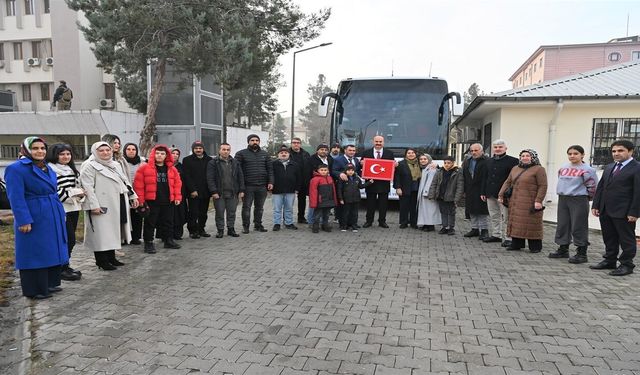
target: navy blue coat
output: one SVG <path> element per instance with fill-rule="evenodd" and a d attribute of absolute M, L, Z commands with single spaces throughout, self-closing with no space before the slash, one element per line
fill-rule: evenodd
<path fill-rule="evenodd" d="M 35 165 L 32 160 L 24 158 L 13 163 L 6 168 L 5 175 L 7 186 L 7 192 L 11 205 L 14 217 L 15 241 L 15 269 L 38 269 L 67 264 L 69 260 L 67 245 L 67 238 L 65 220 L 65 211 L 57 195 L 57 178 L 55 173 L 49 166 L 47 174 Z M 31 231 L 27 233 L 19 232 L 18 227 L 31 223 Z"/>

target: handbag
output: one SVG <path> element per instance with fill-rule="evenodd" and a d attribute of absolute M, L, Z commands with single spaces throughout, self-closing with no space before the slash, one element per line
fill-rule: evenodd
<path fill-rule="evenodd" d="M 515 184 L 518 179 L 523 173 L 527 171 L 527 169 L 525 169 L 517 175 L 512 182 L 510 187 L 508 188 L 503 192 L 502 203 L 505 207 L 509 207 L 509 201 L 513 193 L 513 188 Z"/>

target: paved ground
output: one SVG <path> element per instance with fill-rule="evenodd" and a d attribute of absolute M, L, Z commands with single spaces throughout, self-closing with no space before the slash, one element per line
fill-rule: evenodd
<path fill-rule="evenodd" d="M 21 362 L 23 371 L 32 374 L 247 374 L 337 374 L 414 375 L 435 373 L 494 374 L 640 374 L 640 277 L 636 274 L 622 279 L 545 257 L 554 246 L 547 240 L 544 253 L 507 252 L 495 244 L 481 244 L 479 240 L 397 229 L 397 212 L 390 212 L 391 229 L 368 229 L 356 234 L 339 232 L 315 235 L 308 230 L 254 233 L 235 239 L 183 240 L 183 250 L 161 250 L 155 255 L 144 255 L 138 247 L 127 247 L 126 267 L 113 272 L 98 271 L 85 251 L 79 249 L 74 260 L 85 276 L 81 282 L 64 283 L 65 290 L 50 300 L 34 303 L 16 296 L 13 302 L 28 323 L 16 329 L 16 340 L 1 347 L 5 357 L 10 349 Z M 598 259 L 602 241 L 593 235 L 592 262 Z M 3 374 L 18 372 L 20 363 L 5 361 Z M 552 238 L 553 227 L 547 227 L 546 238 Z M 468 229 L 468 223 L 461 223 L 459 232 Z"/>

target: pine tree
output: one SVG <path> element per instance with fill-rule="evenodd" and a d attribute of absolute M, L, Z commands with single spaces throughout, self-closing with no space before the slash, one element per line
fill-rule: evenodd
<path fill-rule="evenodd" d="M 324 94 L 333 91 L 326 83 L 326 79 L 323 74 L 319 74 L 318 79 L 314 85 L 310 84 L 307 90 L 309 101 L 309 103 L 302 109 L 298 112 L 299 119 L 303 126 L 307 128 L 309 136 L 309 144 L 315 148 L 319 144 L 329 142 L 330 122 L 330 117 L 324 118 L 317 115 L 318 104 Z"/>
<path fill-rule="evenodd" d="M 481 95 L 484 95 L 484 92 L 480 90 L 480 88 L 478 84 L 474 82 L 470 86 L 467 91 L 465 91 L 463 95 L 464 99 L 464 109 L 466 110 L 473 100 L 477 97 Z"/>

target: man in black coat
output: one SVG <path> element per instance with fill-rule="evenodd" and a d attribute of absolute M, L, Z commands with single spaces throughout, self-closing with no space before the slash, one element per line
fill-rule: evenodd
<path fill-rule="evenodd" d="M 199 141 L 195 141 L 192 145 L 192 154 L 183 159 L 184 176 L 188 194 L 188 218 L 187 227 L 190 233 L 190 237 L 194 239 L 211 236 L 205 230 L 210 199 L 210 194 L 208 189 L 206 176 L 207 166 L 209 162 L 212 158 L 206 154 L 203 143 Z"/>
<path fill-rule="evenodd" d="M 317 146 L 315 154 L 310 156 L 307 162 L 305 169 L 306 174 L 303 178 L 308 188 L 308 186 L 310 181 L 313 176 L 313 172 L 316 171 L 318 166 L 322 164 L 327 165 L 330 172 L 332 169 L 334 160 L 329 154 L 329 146 L 325 144 L 321 144 Z M 313 217 L 314 209 L 309 206 L 309 211 L 307 216 L 307 220 L 309 224 L 313 224 Z"/>
<path fill-rule="evenodd" d="M 488 232 L 488 228 L 489 214 L 486 201 L 481 198 L 484 185 L 487 177 L 486 168 L 486 159 L 482 145 L 475 143 L 470 146 L 469 151 L 470 157 L 464 161 L 462 166 L 464 182 L 465 198 L 465 214 L 469 216 L 471 221 L 471 231 L 464 234 L 464 237 L 472 237 L 479 236 L 480 241 L 489 237 Z"/>
<path fill-rule="evenodd" d="M 371 227 L 374 219 L 375 211 L 378 210 L 379 215 L 378 220 L 379 226 L 383 228 L 389 228 L 386 222 L 386 216 L 388 204 L 388 196 L 390 189 L 390 181 L 374 180 L 374 182 L 365 188 L 367 200 L 367 208 L 365 222 L 363 228 Z M 362 158 L 384 159 L 391 160 L 395 160 L 393 152 L 384 148 L 384 136 L 375 136 L 373 139 L 373 148 L 365 150 L 362 155 Z"/>
<path fill-rule="evenodd" d="M 298 223 L 306 224 L 307 220 L 305 219 L 306 201 L 306 196 L 308 193 L 308 187 L 309 181 L 305 178 L 310 174 L 306 169 L 308 162 L 309 157 L 310 159 L 310 154 L 301 147 L 301 139 L 297 137 L 294 137 L 291 142 L 290 153 L 290 159 L 300 167 L 302 177 L 302 184 L 297 194 L 298 203 L 297 204 L 298 208 L 297 219 Z"/>
<path fill-rule="evenodd" d="M 225 222 L 225 211 L 226 213 L 226 223 L 228 236 L 233 237 L 239 237 L 235 230 L 235 226 L 236 210 L 239 199 L 243 199 L 245 190 L 244 177 L 239 162 L 230 155 L 231 151 L 231 146 L 227 143 L 222 143 L 219 149 L 218 156 L 208 163 L 207 174 L 208 187 L 214 201 L 215 213 L 215 219 L 217 231 L 216 238 L 222 238 L 224 234 Z"/>
<path fill-rule="evenodd" d="M 506 230 L 508 219 L 508 208 L 498 202 L 498 194 L 504 182 L 505 182 L 514 166 L 518 165 L 518 159 L 514 157 L 507 155 L 507 146 L 505 140 L 499 139 L 492 142 L 493 156 L 486 161 L 487 176 L 481 192 L 481 199 L 486 200 L 490 218 L 491 226 L 491 235 L 483 240 L 485 242 L 502 242 L 502 247 L 507 247 L 511 245 L 511 238 L 506 236 Z"/>
<path fill-rule="evenodd" d="M 640 215 L 640 164 L 632 158 L 635 145 L 627 140 L 619 140 L 612 143 L 611 150 L 614 162 L 606 166 L 597 187 L 592 206 L 593 215 L 599 217 L 605 249 L 604 260 L 597 264 L 589 267 L 593 269 L 614 269 L 609 274 L 613 276 L 624 276 L 632 273 L 635 266 L 633 260 L 636 254 L 637 246 L 635 236 L 636 221 Z M 620 265 L 618 267 L 616 261 L 620 261 Z M 621 247 L 622 252 L 618 254 Z"/>
<path fill-rule="evenodd" d="M 295 198 L 295 194 L 299 191 L 302 183 L 302 168 L 295 162 L 290 159 L 289 148 L 282 144 L 278 152 L 278 158 L 273 161 L 274 184 L 272 192 L 273 214 L 274 231 L 280 230 L 284 215 L 284 222 L 285 228 L 295 230 L 299 229 L 294 225 L 293 218 L 293 203 Z"/>
<path fill-rule="evenodd" d="M 248 234 L 251 221 L 251 207 L 254 206 L 254 216 L 253 221 L 255 231 L 262 232 L 267 231 L 262 222 L 264 207 L 268 192 L 272 190 L 274 180 L 272 162 L 268 153 L 260 148 L 260 137 L 255 134 L 251 134 L 247 137 L 248 147 L 236 153 L 235 158 L 240 164 L 242 169 L 245 181 L 245 195 L 242 207 L 242 213 L 243 233 Z"/>

